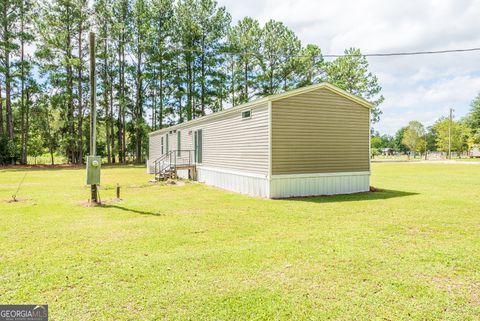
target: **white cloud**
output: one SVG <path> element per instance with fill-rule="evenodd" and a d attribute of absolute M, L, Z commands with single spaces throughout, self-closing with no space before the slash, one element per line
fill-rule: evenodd
<path fill-rule="evenodd" d="M 419 0 L 415 1 L 393 0 L 386 1 L 382 0 L 338 0 L 330 2 L 305 0 L 219 0 L 220 4 L 226 6 L 233 17 L 234 21 L 249 16 L 256 18 L 263 24 L 270 19 L 280 20 L 292 28 L 304 43 L 317 43 L 325 53 L 341 53 L 346 48 L 354 46 L 359 48 L 365 53 L 449 49 L 480 46 L 480 0 Z M 480 90 L 480 52 L 439 55 L 378 58 L 369 58 L 372 71 L 378 75 L 386 100 L 382 108 L 384 112 L 380 122 L 376 127 L 382 131 L 391 133 L 415 118 L 430 125 L 452 105 L 460 116 L 468 112 L 470 102 Z"/>

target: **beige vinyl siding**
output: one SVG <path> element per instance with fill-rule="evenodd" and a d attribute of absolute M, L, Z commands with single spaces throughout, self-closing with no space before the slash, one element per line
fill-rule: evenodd
<path fill-rule="evenodd" d="M 161 138 L 163 135 L 158 134 L 156 135 L 151 135 L 149 138 L 149 159 L 152 163 L 153 162 L 161 156 Z"/>
<path fill-rule="evenodd" d="M 323 88 L 272 102 L 272 174 L 295 174 L 369 171 L 369 109 L 349 99 Z"/>
<path fill-rule="evenodd" d="M 236 112 L 202 123 L 198 123 L 187 129 L 193 131 L 190 135 L 186 132 L 182 137 L 182 146 L 188 147 L 188 149 L 194 149 L 194 137 L 193 130 L 202 129 L 203 142 L 202 157 L 202 165 L 205 166 L 229 169 L 255 173 L 268 173 L 268 104 L 262 105 L 251 109 L 251 119 L 242 119 L 241 112 L 251 108 L 240 109 Z M 188 131 L 185 127 L 182 131 Z"/>
<path fill-rule="evenodd" d="M 268 103 L 264 103 L 260 105 L 240 108 L 234 112 L 201 121 L 200 119 L 189 126 L 188 123 L 175 126 L 177 131 L 181 131 L 181 146 L 182 150 L 194 150 L 194 131 L 202 128 L 203 144 L 201 166 L 220 168 L 246 172 L 268 174 L 268 153 L 269 149 L 268 128 Z M 150 159 L 154 160 L 152 156 L 157 154 L 153 151 L 156 147 L 160 151 L 160 137 L 165 135 L 164 131 L 157 133 L 150 134 Z M 170 150 L 176 149 L 177 145 L 177 133 L 169 134 L 170 146 Z M 247 119 L 242 119 L 241 115 L 242 111 L 251 110 L 251 118 Z M 158 141 L 158 143 L 152 143 L 152 141 Z"/>
<path fill-rule="evenodd" d="M 168 144 L 169 150 L 176 149 L 176 133 L 169 134 L 171 133 L 167 132 L 159 133 L 155 133 L 149 136 L 149 160 L 153 162 L 157 159 L 162 155 L 161 148 L 161 140 L 163 136 L 164 147 L 163 154 L 167 153 L 167 136 L 168 138 Z"/>

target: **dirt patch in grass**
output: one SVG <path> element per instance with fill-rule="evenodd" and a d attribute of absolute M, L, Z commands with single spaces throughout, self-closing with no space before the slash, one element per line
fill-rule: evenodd
<path fill-rule="evenodd" d="M 83 207 L 94 207 L 99 206 L 102 204 L 97 204 L 93 203 L 88 200 L 86 201 L 79 202 L 79 205 Z"/>
<path fill-rule="evenodd" d="M 184 186 L 188 184 L 192 184 L 196 182 L 193 181 L 180 179 L 168 179 L 165 181 L 150 180 L 148 185 L 146 186 Z"/>
<path fill-rule="evenodd" d="M 122 199 L 120 198 L 112 198 L 114 199 L 110 199 L 102 200 L 102 204 L 100 205 L 107 205 L 116 204 L 122 201 Z"/>
<path fill-rule="evenodd" d="M 165 183 L 165 185 L 167 185 L 174 186 L 172 185 L 180 186 L 184 186 L 186 184 L 185 181 L 180 180 L 168 179 Z"/>
<path fill-rule="evenodd" d="M 450 293 L 455 292 L 460 292 L 464 291 L 464 292 L 468 293 L 468 301 L 472 304 L 480 306 L 480 283 L 476 282 L 467 282 L 446 276 L 434 276 L 432 279 L 433 283 L 439 288 L 445 290 Z"/>
<path fill-rule="evenodd" d="M 79 204 L 84 207 L 95 207 L 100 206 L 98 207 L 112 205 L 112 204 L 116 204 L 122 201 L 122 199 L 120 198 L 114 198 L 112 199 L 100 200 L 100 203 L 93 203 L 89 200 L 80 202 Z"/>

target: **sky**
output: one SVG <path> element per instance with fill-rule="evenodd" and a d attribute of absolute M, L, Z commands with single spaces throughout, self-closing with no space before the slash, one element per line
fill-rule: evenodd
<path fill-rule="evenodd" d="M 262 24 L 271 19 L 281 21 L 294 31 L 304 44 L 313 43 L 319 45 L 324 54 L 342 54 L 345 48 L 354 47 L 360 48 L 363 53 L 422 51 L 467 48 L 480 47 L 480 0 L 338 0 L 332 1 L 298 0 L 218 0 L 219 4 L 226 7 L 235 22 L 246 16 L 254 17 Z M 466 53 L 455 53 L 436 55 L 397 57 L 368 57 L 371 71 L 378 76 L 385 100 L 381 107 L 383 114 L 379 123 L 373 127 L 382 134 L 392 134 L 412 120 L 418 120 L 427 126 L 432 125 L 439 117 L 448 115 L 449 107 L 454 108 L 455 120 L 468 114 L 471 102 L 480 91 L 480 51 Z"/>

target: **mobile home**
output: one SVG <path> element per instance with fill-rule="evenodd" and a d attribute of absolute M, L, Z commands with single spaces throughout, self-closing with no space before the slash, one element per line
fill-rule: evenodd
<path fill-rule="evenodd" d="M 268 198 L 278 198 L 355 193 L 370 190 L 370 103 L 327 83 L 321 83 L 260 99 L 150 133 L 148 170 L 158 178 L 165 177 L 166 173 L 172 173 L 185 178 L 189 177 L 210 185 L 241 193 Z"/>
<path fill-rule="evenodd" d="M 471 148 L 468 153 L 470 158 L 479 158 L 480 156 L 480 147 L 476 147 L 478 146 Z"/>

